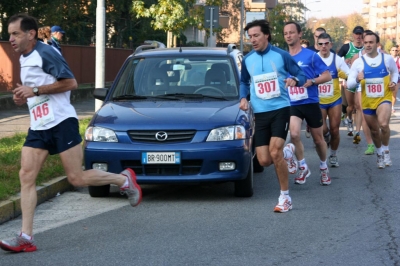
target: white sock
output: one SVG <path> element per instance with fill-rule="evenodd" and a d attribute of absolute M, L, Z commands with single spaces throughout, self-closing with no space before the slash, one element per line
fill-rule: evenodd
<path fill-rule="evenodd" d="M 289 190 L 283 191 L 281 189 L 281 195 L 289 195 Z"/>
<path fill-rule="evenodd" d="M 126 176 L 125 184 L 124 182 L 123 186 L 120 187 L 123 188 L 130 186 L 129 185 L 128 176 L 127 178 Z"/>
<path fill-rule="evenodd" d="M 320 161 L 320 169 L 327 169 L 327 165 L 326 160 L 324 161 Z"/>
<path fill-rule="evenodd" d="M 32 240 L 33 238 L 33 237 L 26 234 L 22 232 L 21 231 L 21 235 L 20 236 L 28 240 Z"/>
<path fill-rule="evenodd" d="M 331 148 L 331 156 L 336 156 L 336 154 L 337 150 L 332 150 Z"/>
<path fill-rule="evenodd" d="M 300 167 L 304 168 L 304 170 L 307 170 L 308 169 L 308 165 L 306 163 L 305 158 L 299 161 L 298 162 Z"/>
<path fill-rule="evenodd" d="M 382 146 L 378 148 L 376 148 L 376 151 L 378 155 L 383 155 L 383 153 Z"/>
<path fill-rule="evenodd" d="M 293 153 L 290 148 L 289 149 L 286 145 L 283 150 L 283 156 L 285 160 L 286 158 L 286 160 L 291 158 L 293 157 Z"/>
<path fill-rule="evenodd" d="M 389 150 L 389 147 L 387 146 L 382 145 L 381 147 L 383 152 Z"/>

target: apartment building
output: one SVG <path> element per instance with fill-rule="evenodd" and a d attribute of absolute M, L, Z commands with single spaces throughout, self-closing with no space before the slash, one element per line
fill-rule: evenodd
<path fill-rule="evenodd" d="M 400 0 L 363 0 L 363 4 L 362 15 L 367 24 L 369 29 L 373 31 L 378 33 L 382 40 L 391 40 L 399 45 L 400 41 L 400 30 L 398 30 L 400 19 L 400 15 L 398 12 L 400 8 L 399 4 Z"/>
<path fill-rule="evenodd" d="M 244 9 L 245 17 L 247 12 L 254 12 L 258 13 L 262 12 L 265 13 L 266 4 L 265 0 L 244 0 L 245 11 Z M 189 27 L 191 28 L 186 29 L 184 33 L 186 36 L 188 41 L 204 42 L 204 38 L 205 36 L 204 31 L 201 31 L 194 27 Z M 230 23 L 226 29 L 229 32 L 222 42 L 223 43 L 240 43 L 240 29 L 235 28 Z M 196 6 L 200 6 L 205 5 L 205 0 L 196 0 Z M 237 10 L 237 12 L 230 15 L 233 16 L 240 17 L 240 10 Z M 287 0 L 278 0 L 279 3 L 289 1 Z M 274 0 L 269 0 L 267 1 L 274 2 Z"/>

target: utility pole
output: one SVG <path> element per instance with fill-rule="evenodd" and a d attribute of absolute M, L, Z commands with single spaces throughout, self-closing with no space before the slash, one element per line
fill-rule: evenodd
<path fill-rule="evenodd" d="M 205 6 L 204 9 L 204 16 L 205 14 L 204 21 L 204 27 L 210 29 L 210 35 L 208 43 L 209 48 L 210 47 L 215 47 L 216 45 L 216 38 L 213 32 L 213 28 L 218 28 L 219 26 L 219 7 L 217 6 Z"/>
<path fill-rule="evenodd" d="M 105 88 L 105 11 L 104 0 L 97 0 L 96 17 L 96 55 L 95 78 L 95 88 Z M 102 106 L 102 101 L 95 99 L 95 110 L 97 111 Z"/>

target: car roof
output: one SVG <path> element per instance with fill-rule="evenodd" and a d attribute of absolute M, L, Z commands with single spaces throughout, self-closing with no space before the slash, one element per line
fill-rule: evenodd
<path fill-rule="evenodd" d="M 236 46 L 226 47 L 189 47 L 167 48 L 159 48 L 153 49 L 149 46 L 139 46 L 132 55 L 135 56 L 143 56 L 147 57 L 170 56 L 172 55 L 178 57 L 184 55 L 198 55 L 205 56 L 203 55 L 210 56 L 229 56 L 233 51 L 234 55 L 240 51 L 236 49 Z M 142 50 L 141 47 L 147 48 L 146 50 Z"/>

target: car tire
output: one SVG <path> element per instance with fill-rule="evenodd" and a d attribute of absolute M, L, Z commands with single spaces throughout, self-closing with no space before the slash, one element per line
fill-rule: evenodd
<path fill-rule="evenodd" d="M 253 160 L 250 160 L 250 165 L 245 179 L 237 181 L 235 181 L 234 186 L 234 193 L 236 197 L 252 197 L 253 195 Z"/>
<path fill-rule="evenodd" d="M 89 193 L 91 197 L 107 197 L 109 195 L 110 189 L 110 185 L 105 185 L 103 186 L 90 186 L 88 187 Z"/>
<path fill-rule="evenodd" d="M 260 165 L 259 161 L 258 160 L 256 154 L 253 158 L 253 172 L 256 173 L 260 173 L 264 171 L 264 167 Z"/>

